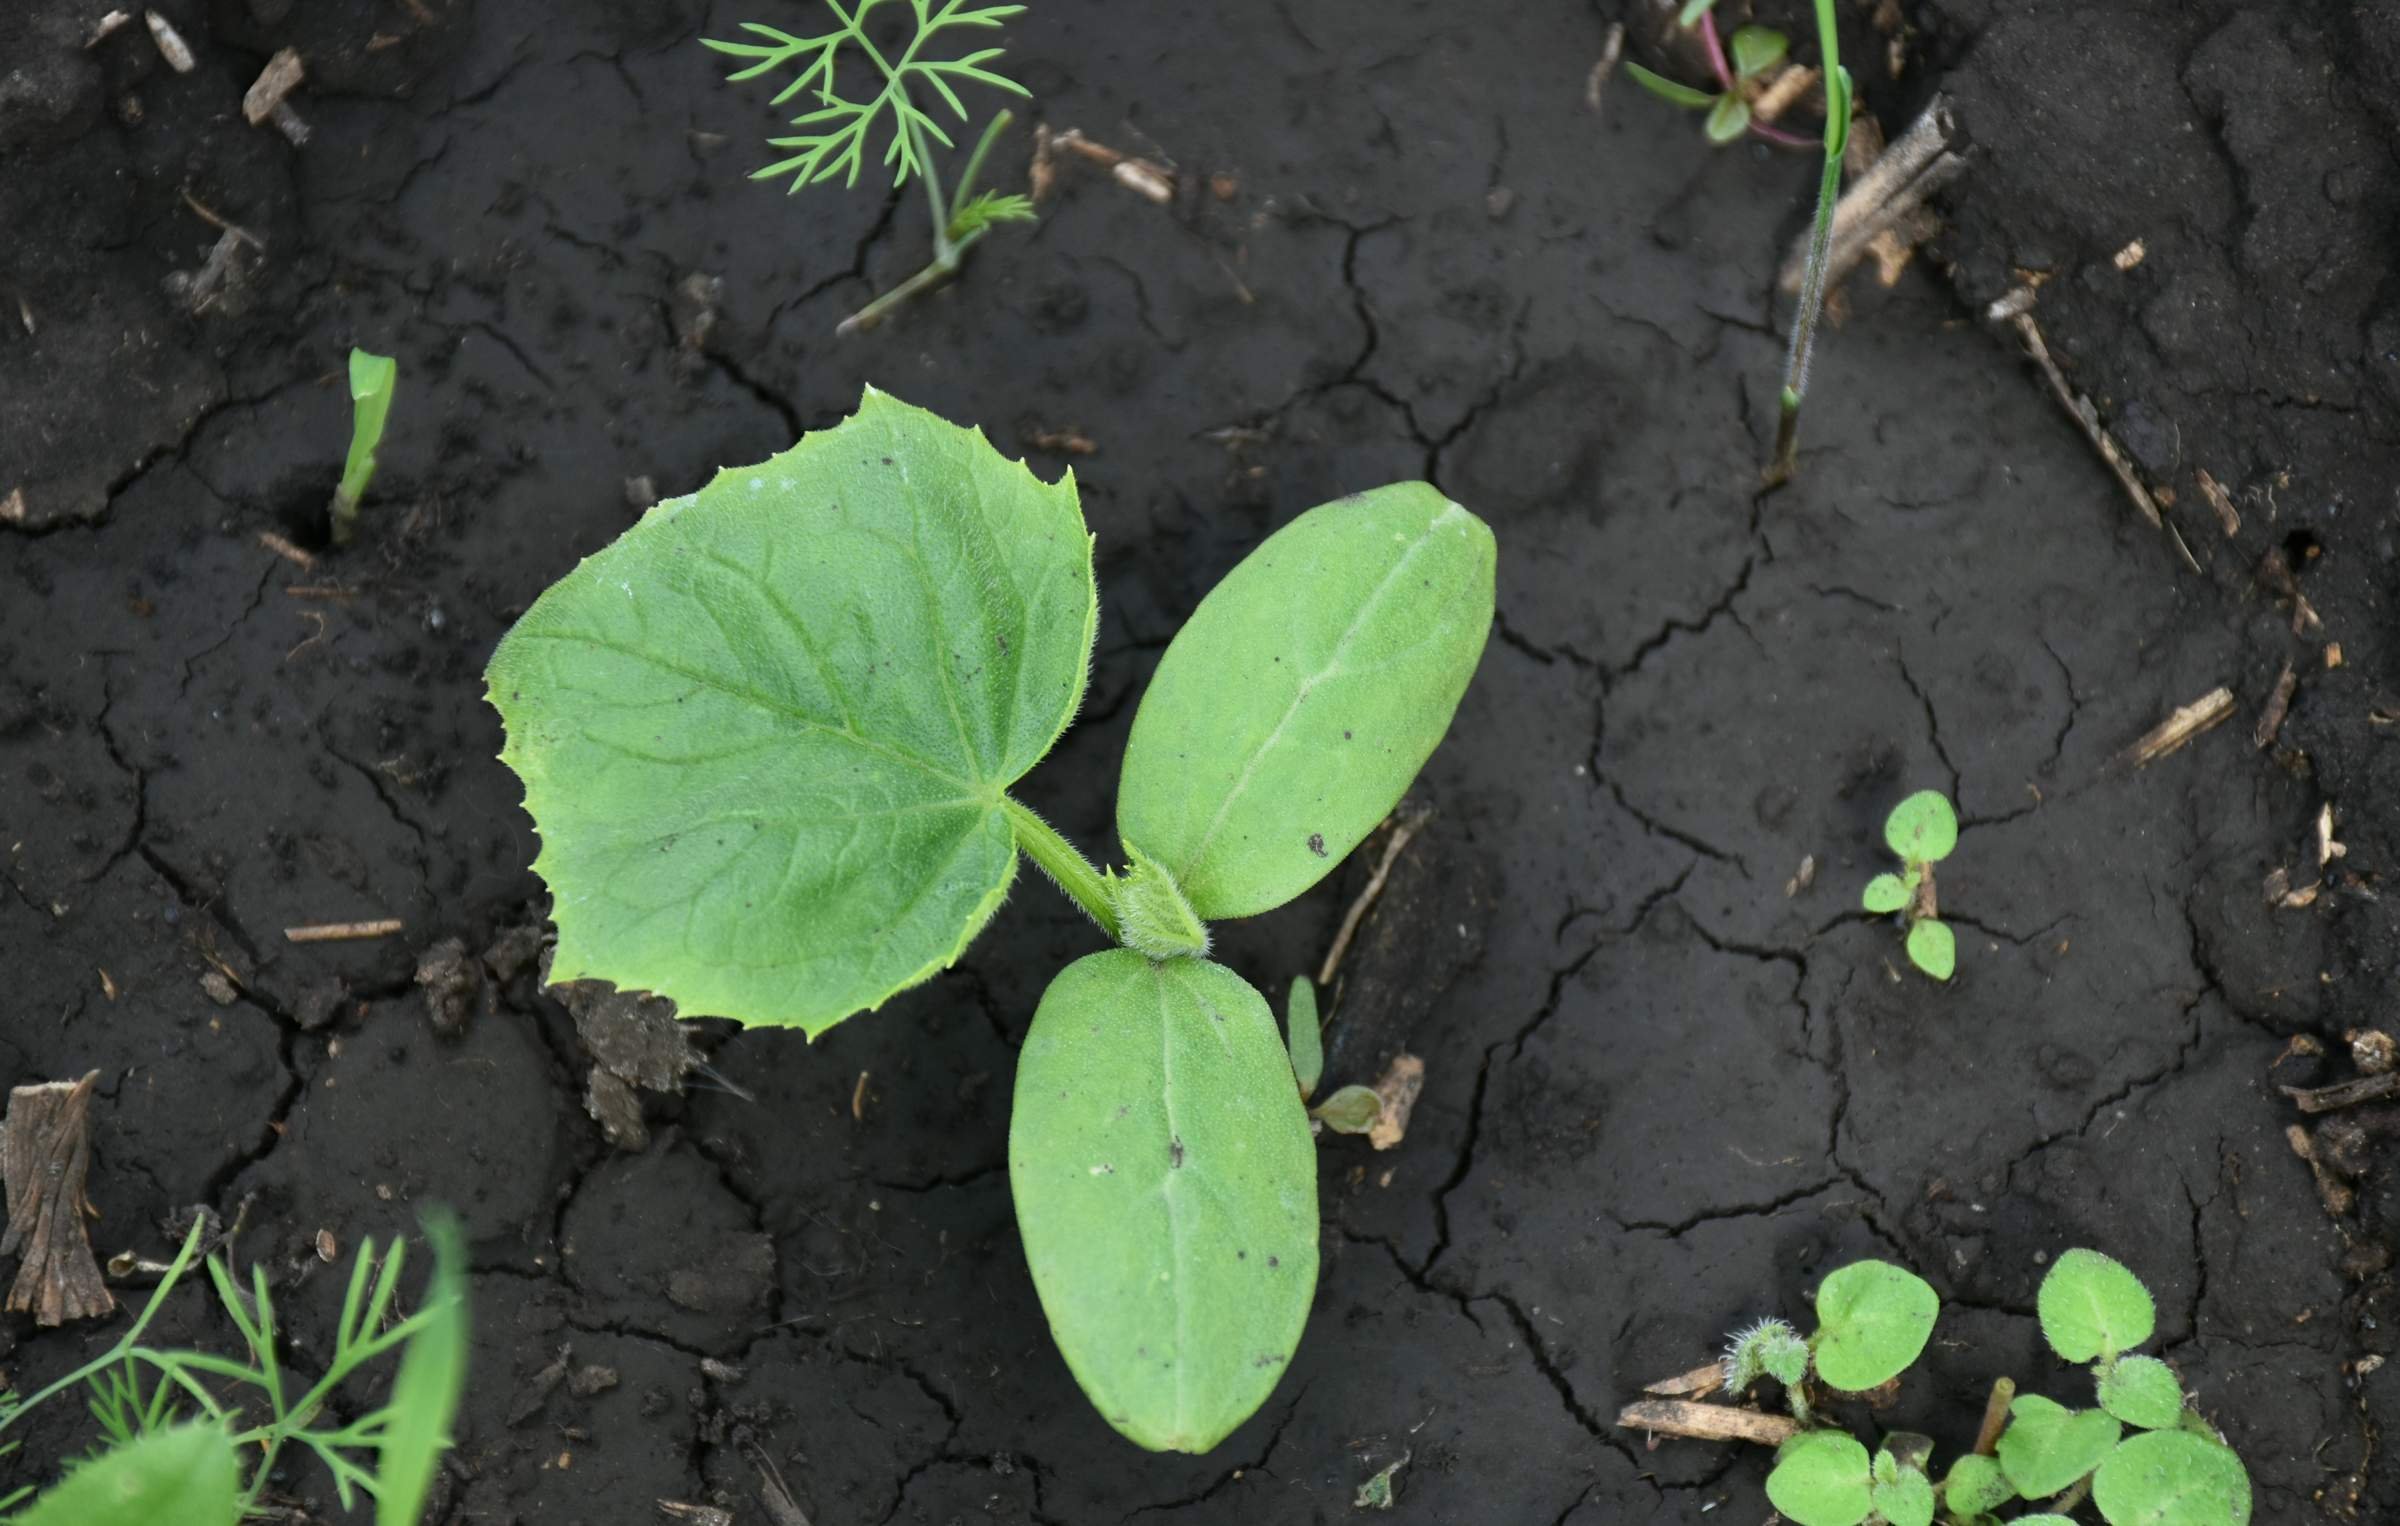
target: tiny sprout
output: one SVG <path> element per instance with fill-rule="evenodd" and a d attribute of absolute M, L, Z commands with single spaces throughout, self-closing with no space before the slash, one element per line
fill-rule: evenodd
<path fill-rule="evenodd" d="M 338 545 L 347 545 L 355 535 L 359 504 L 377 468 L 377 454 L 396 386 L 397 360 L 352 348 L 348 364 L 349 386 L 354 405 L 353 433 L 342 476 L 330 508 L 332 540 Z"/>
<path fill-rule="evenodd" d="M 1903 873 L 1879 873 L 1864 886 L 1861 905 L 1871 913 L 1903 916 L 1906 925 L 1905 948 L 1912 963 L 1935 980 L 1950 980 L 1956 963 L 1955 935 L 1949 926 L 1940 921 L 1933 865 L 1956 849 L 1959 828 L 1952 806 L 1939 791 L 1924 790 L 1910 796 L 1893 809 L 1885 825 L 1886 843 L 1904 865 Z"/>
<path fill-rule="evenodd" d="M 1800 1390 L 1806 1378 L 1809 1364 L 1809 1346 L 1787 1322 L 1769 1317 L 1748 1326 L 1733 1337 L 1724 1359 L 1725 1388 L 1737 1397 L 1746 1393 L 1762 1377 L 1772 1377 L 1792 1393 Z"/>

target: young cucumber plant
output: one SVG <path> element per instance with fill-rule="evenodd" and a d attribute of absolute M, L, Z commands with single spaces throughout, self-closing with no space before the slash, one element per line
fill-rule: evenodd
<path fill-rule="evenodd" d="M 1207 1451 L 1267 1399 L 1299 1338 L 1318 1265 L 1314 1150 L 1295 1070 L 1264 997 L 1208 955 L 1210 921 L 1271 911 L 1315 885 L 1389 813 L 1446 730 L 1485 644 L 1493 613 L 1495 545 L 1484 523 L 1425 484 L 1394 485 L 1314 508 L 1265 541 L 1205 598 L 1164 654 L 1132 724 L 1115 812 L 1126 868 L 1104 873 L 1009 792 L 1067 728 L 1084 694 L 1098 608 L 1092 554 L 1072 477 L 1047 485 L 970 432 L 869 389 L 856 416 L 756 467 L 724 470 L 698 494 L 665 502 L 539 597 L 499 646 L 486 677 L 544 845 L 535 865 L 553 892 L 554 980 L 598 979 L 671 997 L 682 1012 L 820 1032 L 951 965 L 997 910 L 1024 853 L 1119 946 L 1068 966 L 1042 996 L 1019 1058 L 1008 1156 L 1017 1217 L 1032 1276 L 1066 1363 L 1108 1423 L 1147 1448 Z"/>
<path fill-rule="evenodd" d="M 1675 104 L 1707 111 L 1705 130 L 1710 140 L 1723 146 L 1749 134 L 1786 147 L 1822 149 L 1817 201 L 1779 399 L 1779 422 L 1774 457 L 1764 474 L 1771 485 L 1788 481 L 1797 467 L 1799 413 L 1808 385 L 1817 326 L 1823 306 L 1834 209 L 1839 193 L 1853 99 L 1852 81 L 1841 63 L 1834 0 L 1813 0 L 1824 79 L 1826 128 L 1818 141 L 1798 137 L 1756 120 L 1750 106 L 1761 76 L 1788 52 L 1788 39 L 1781 33 L 1755 26 L 1736 29 L 1729 55 L 1711 15 L 1717 0 L 1686 0 L 1678 15 L 1679 26 L 1697 31 L 1719 88 L 1715 94 L 1683 85 L 1629 61 L 1626 67 L 1637 83 Z"/>
<path fill-rule="evenodd" d="M 0 1436 L 54 1397 L 80 1387 L 108 1445 L 27 1506 L 28 1487 L 0 1500 L 15 1526 L 232 1526 L 254 1512 L 287 1447 L 313 1452 L 328 1471 L 345 1512 L 364 1494 L 374 1500 L 376 1526 L 417 1526 L 463 1392 L 468 1340 L 464 1249 L 450 1220 L 426 1223 L 436 1265 L 413 1313 L 397 1312 L 405 1248 L 397 1241 L 381 1254 L 370 1240 L 359 1246 L 325 1372 L 303 1389 L 283 1367 L 280 1333 L 263 1270 L 255 1269 L 246 1288 L 216 1256 L 203 1262 L 223 1310 L 245 1343 L 242 1358 L 149 1346 L 143 1335 L 196 1260 L 206 1224 L 195 1225 L 138 1316 L 112 1346 L 31 1395 L 0 1394 Z M 385 1402 L 345 1421 L 325 1425 L 324 1410 L 347 1382 L 395 1351 L 399 1361 Z"/>
<path fill-rule="evenodd" d="M 1005 109 L 994 116 L 969 154 L 954 195 L 945 201 L 931 145 L 954 146 L 936 115 L 920 104 L 920 93 L 936 99 L 963 121 L 971 120 L 956 85 L 980 84 L 1025 97 L 1025 87 L 985 67 L 1005 50 L 993 46 L 948 59 L 934 56 L 930 46 L 945 32 L 995 29 L 1027 8 L 1019 3 L 968 7 L 965 0 L 906 0 L 907 35 L 878 44 L 868 26 L 881 0 L 822 0 L 837 25 L 821 34 L 800 38 L 761 23 L 743 22 L 742 29 L 761 41 L 702 40 L 705 47 L 749 63 L 726 77 L 736 83 L 788 68 L 795 73 L 773 99 L 777 106 L 803 94 L 815 104 L 790 122 L 799 134 L 768 141 L 791 154 L 753 172 L 751 179 L 791 178 L 791 193 L 839 178 L 847 189 L 857 185 L 870 139 L 887 120 L 889 136 L 879 160 L 892 168 L 895 190 L 915 176 L 923 182 L 931 213 L 934 256 L 921 270 L 844 321 L 838 333 L 870 328 L 899 306 L 956 275 L 968 250 L 998 224 L 1037 219 L 1029 197 L 974 190 L 987 155 L 1012 118 Z M 840 93 L 845 55 L 878 88 L 864 100 L 848 100 Z"/>
<path fill-rule="evenodd" d="M 1927 790 L 1911 795 L 1892 810 L 1885 824 L 1885 841 L 1904 866 L 1901 874 L 1879 873 L 1863 888 L 1862 903 L 1865 910 L 1882 915 L 1898 914 L 1904 919 L 1907 956 L 1920 970 L 1938 980 L 1948 981 L 1955 971 L 1956 947 L 1954 931 L 1940 919 L 1933 865 L 1955 851 L 1959 827 L 1951 803 L 1938 791 Z"/>
<path fill-rule="evenodd" d="M 1990 1447 L 1958 1458 L 1937 1485 L 1928 1470 L 1933 1444 L 1921 1435 L 1890 1434 L 1874 1454 L 1845 1430 L 1816 1427 L 1819 1390 L 1854 1393 L 1878 1388 L 1903 1374 L 1923 1352 L 1939 1315 L 1934 1289 L 1902 1268 L 1869 1260 L 1830 1274 L 1817 1294 L 1818 1330 L 1805 1341 L 1784 1321 L 1766 1320 L 1737 1334 L 1725 1360 L 1725 1387 L 1737 1397 L 1771 1376 L 1805 1428 L 1780 1447 L 1766 1489 L 1774 1509 L 1801 1526 L 1928 1526 L 1938 1518 L 1954 1526 L 2068 1526 L 2088 1503 L 2109 1526 L 2246 1526 L 2251 1508 L 2249 1477 L 2236 1455 L 2187 1403 L 2174 1371 L 2155 1357 L 2131 1354 L 2154 1333 L 2150 1294 L 2126 1267 L 2095 1251 L 2076 1249 L 2062 1255 L 2041 1284 L 2037 1303 L 2045 1338 L 2063 1361 L 2092 1364 L 2098 1407 L 2077 1411 L 2035 1394 L 2016 1395 Z M 2014 1384 L 2003 1378 L 1999 1393 L 2014 1394 Z"/>

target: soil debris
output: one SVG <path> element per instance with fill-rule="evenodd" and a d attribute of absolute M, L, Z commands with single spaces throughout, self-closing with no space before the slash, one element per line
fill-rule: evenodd
<path fill-rule="evenodd" d="M 2236 708 L 2231 688 L 2221 686 L 2174 710 L 2165 721 L 2137 741 L 2127 754 L 2128 761 L 2137 769 L 2179 749 L 2195 737 L 2223 722 Z"/>
<path fill-rule="evenodd" d="M 1378 1152 L 1392 1149 L 1403 1141 L 1424 1083 L 1425 1062 L 1417 1056 L 1404 1052 L 1394 1057 L 1389 1067 L 1373 1088 L 1381 1103 L 1380 1114 L 1368 1133 L 1369 1141 Z"/>
<path fill-rule="evenodd" d="M 285 936 L 289 942 L 297 944 L 340 941 L 364 941 L 396 935 L 403 931 L 405 924 L 398 917 L 358 921 L 304 925 L 285 928 Z"/>
<path fill-rule="evenodd" d="M 0 1176 L 5 1178 L 7 1229 L 0 1237 L 0 1254 L 18 1254 L 21 1260 L 5 1306 L 9 1312 L 30 1312 L 42 1327 L 105 1315 L 116 1308 L 90 1246 L 84 1218 L 97 1215 L 85 1195 L 90 1156 L 90 1101 L 100 1072 L 94 1069 L 75 1082 L 52 1082 L 12 1088 L 4 1124 L 0 1124 Z"/>
<path fill-rule="evenodd" d="M 1793 1418 L 1743 1407 L 1658 1398 L 1635 1401 L 1621 1409 L 1617 1422 L 1620 1428 L 1645 1432 L 1651 1435 L 1715 1441 L 1741 1441 L 1778 1447 L 1801 1429 Z"/>
<path fill-rule="evenodd" d="M 586 1053 L 593 1059 L 584 1104 L 613 1146 L 634 1153 L 646 1148 L 649 1137 L 635 1089 L 681 1093 L 685 1076 L 705 1065 L 671 1000 L 639 992 L 622 992 L 602 981 L 549 982 L 552 951 L 545 948 L 540 957 L 541 978 L 548 993 L 567 1007 Z"/>
<path fill-rule="evenodd" d="M 425 992 L 428 1016 L 434 1031 L 446 1037 L 459 1035 L 479 1009 L 488 1012 L 493 1004 L 483 982 L 481 965 L 467 954 L 463 939 L 453 936 L 436 942 L 419 957 L 414 971 L 414 983 Z"/>

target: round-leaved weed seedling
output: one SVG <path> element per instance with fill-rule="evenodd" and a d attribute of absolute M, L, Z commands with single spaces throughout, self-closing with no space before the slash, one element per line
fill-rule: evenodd
<path fill-rule="evenodd" d="M 1956 815 L 1949 801 L 1939 791 L 1925 790 L 1909 796 L 1892 810 L 1884 828 L 1887 845 L 1903 864 L 1902 873 L 1878 873 L 1862 891 L 1862 906 L 1871 913 L 1902 916 L 1906 928 L 1905 947 L 1911 962 L 1934 979 L 1949 980 L 1957 962 L 1953 930 L 1940 920 L 1933 865 L 1953 853 L 1959 836 Z"/>
<path fill-rule="evenodd" d="M 1315 1290 L 1318 1238 L 1314 1143 L 1301 1094 L 1315 1063 L 1245 979 L 1207 958 L 1210 920 L 1273 910 L 1314 886 L 1390 812 L 1440 740 L 1479 661 L 1493 620 L 1495 541 L 1482 521 L 1425 484 L 1397 484 L 1314 508 L 1271 536 L 1205 597 L 1163 655 L 1131 727 L 1115 813 L 1127 870 L 1105 873 L 1010 793 L 1066 729 L 1084 695 L 1098 612 L 1092 550 L 1072 479 L 1045 484 L 972 432 L 870 390 L 855 416 L 758 466 L 724 470 L 696 494 L 666 501 L 543 593 L 501 642 L 486 676 L 537 829 L 557 934 L 552 980 L 598 980 L 672 999 L 681 1013 L 822 1031 L 951 965 L 1003 903 L 1022 853 L 1120 946 L 1070 964 L 1043 994 L 1019 1055 L 1009 1142 L 1010 1186 L 1031 1275 L 1066 1363 L 1107 1422 L 1144 1447 L 1206 1452 L 1268 1398 L 1294 1351 Z M 1319 1108 L 1371 1127 L 1360 1098 L 1337 1093 Z"/>
<path fill-rule="evenodd" d="M 1903 1268 L 1871 1259 L 1847 1265 L 1825 1278 L 1816 1296 L 1818 1328 L 1812 1344 L 1816 1373 L 1829 1387 L 1846 1392 L 1870 1391 L 1898 1376 L 1921 1355 L 1939 1314 L 1939 1298 L 1930 1285 Z"/>

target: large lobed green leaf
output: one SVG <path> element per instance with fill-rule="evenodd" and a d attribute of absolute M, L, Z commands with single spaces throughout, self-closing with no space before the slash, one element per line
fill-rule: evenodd
<path fill-rule="evenodd" d="M 1495 543 L 1484 522 L 1425 483 L 1387 486 L 1314 508 L 1265 541 L 1205 598 L 1165 653 L 1134 721 L 1123 767 L 1117 822 L 1125 843 L 1167 868 L 1203 919 L 1250 916 L 1290 901 L 1332 869 L 1395 805 L 1443 735 L 1486 644 L 1494 607 Z"/>
<path fill-rule="evenodd" d="M 195 1422 L 151 1432 L 81 1465 L 17 1517 L 18 1526 L 204 1526 L 233 1526 L 240 1520 L 242 1486 L 236 1453 L 224 1428 L 212 1422 Z"/>
<path fill-rule="evenodd" d="M 544 593 L 502 641 L 486 677 L 544 846 L 535 866 L 551 887 L 558 940 L 553 979 L 599 979 L 673 998 L 682 1012 L 820 1031 L 951 964 L 1004 898 L 1017 859 L 1002 792 L 1047 752 L 1080 703 L 1097 615 L 1090 548 L 1071 478 L 1047 486 L 968 431 L 869 389 L 856 416 L 755 467 L 725 470 L 695 496 L 667 501 Z"/>
<path fill-rule="evenodd" d="M 1206 1452 L 1263 1403 L 1282 1375 L 1308 1315 L 1318 1266 L 1315 1152 L 1285 1049 L 1264 998 L 1229 969 L 1192 957 L 1154 963 L 1129 949 L 1088 955 L 1059 974 L 1044 995 L 1020 1054 L 1009 1145 L 1011 1187 L 1028 1262 L 1056 1342 L 1084 1391 L 1108 1423 L 1145 1448 Z"/>

